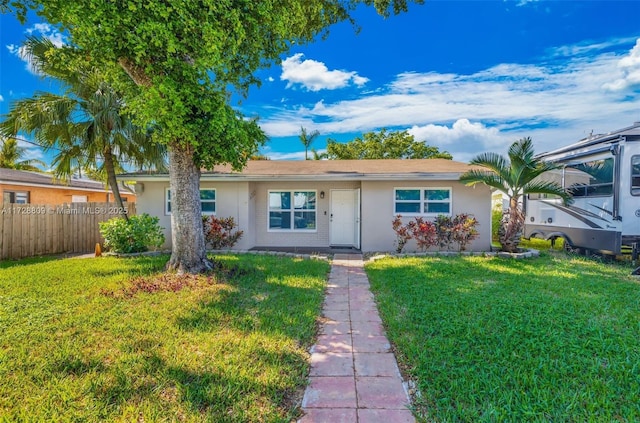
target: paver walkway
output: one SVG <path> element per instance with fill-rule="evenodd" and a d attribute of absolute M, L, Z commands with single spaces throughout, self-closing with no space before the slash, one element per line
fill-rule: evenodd
<path fill-rule="evenodd" d="M 385 335 L 363 266 L 363 260 L 361 254 L 335 254 L 323 310 L 325 320 L 316 344 L 312 347 L 310 382 L 305 392 L 302 404 L 304 415 L 298 423 L 322 422 L 339 423 L 392 423 L 416 422 L 409 408 L 409 399 L 388 340 Z"/>

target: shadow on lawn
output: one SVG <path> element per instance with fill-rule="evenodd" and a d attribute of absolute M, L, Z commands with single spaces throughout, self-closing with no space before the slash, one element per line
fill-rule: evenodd
<path fill-rule="evenodd" d="M 25 266 L 59 260 L 62 259 L 58 256 L 43 256 L 39 257 L 29 258 L 24 259 L 14 260 L 8 260 L 0 261 L 0 269 L 4 269 L 13 267 L 18 266 Z"/>
<path fill-rule="evenodd" d="M 126 407 L 144 403 L 158 404 L 158 409 L 167 416 L 177 416 L 188 410 L 204 419 L 216 421 L 252 421 L 252 416 L 242 416 L 249 410 L 259 408 L 265 410 L 287 410 L 287 399 L 293 392 L 282 392 L 281 381 L 264 381 L 259 371 L 253 374 L 216 368 L 212 370 L 195 371 L 185 366 L 170 365 L 152 350 L 136 358 L 138 372 L 116 367 L 110 370 L 110 377 L 102 378 L 91 384 L 91 393 L 105 410 L 115 411 L 116 415 Z M 306 359 L 290 352 L 280 351 L 278 356 L 267 360 L 274 363 L 295 360 L 302 366 L 306 364 Z M 262 351 L 255 351 L 252 358 L 262 360 L 265 356 Z M 120 411 L 112 410 L 115 405 Z M 107 419 L 115 415 L 105 415 Z"/>
<path fill-rule="evenodd" d="M 270 335 L 279 334 L 299 341 L 302 345 L 310 346 L 315 332 L 315 316 L 319 314 L 321 301 L 317 301 L 317 308 L 313 304 L 317 297 L 317 291 L 310 287 L 304 288 L 266 282 L 262 271 L 256 270 L 252 277 L 243 279 L 233 278 L 225 278 L 224 283 L 233 289 L 217 291 L 215 299 L 204 300 L 187 313 L 176 320 L 178 327 L 188 331 L 216 331 L 223 327 L 228 327 L 246 334 L 258 332 Z"/>

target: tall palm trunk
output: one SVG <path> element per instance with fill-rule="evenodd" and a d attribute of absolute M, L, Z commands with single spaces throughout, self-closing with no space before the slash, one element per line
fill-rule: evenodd
<path fill-rule="evenodd" d="M 180 273 L 198 273 L 212 269 L 212 263 L 207 258 L 203 227 L 199 187 L 200 181 L 200 170 L 194 163 L 193 147 L 183 145 L 178 141 L 173 141 L 169 146 L 169 164 L 171 199 L 171 217 L 172 251 L 171 257 L 167 265 L 167 270 L 176 270 Z"/>
<path fill-rule="evenodd" d="M 518 205 L 518 197 L 513 196 L 510 200 L 509 210 L 504 215 L 499 230 L 499 240 L 502 250 L 507 252 L 514 253 L 519 252 L 519 245 L 522 234 L 522 231 L 524 223 L 524 216 Z"/>
<path fill-rule="evenodd" d="M 105 170 L 107 174 L 107 178 L 108 184 L 112 191 L 117 205 L 119 210 L 125 211 L 129 209 L 124 207 L 123 201 L 120 193 L 116 177 L 113 154 L 110 146 L 106 146 L 103 152 L 103 155 Z M 123 213 L 124 217 L 127 221 L 129 220 L 127 211 Z"/>

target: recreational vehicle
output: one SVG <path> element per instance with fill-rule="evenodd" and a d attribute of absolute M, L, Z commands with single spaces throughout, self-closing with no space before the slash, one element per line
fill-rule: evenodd
<path fill-rule="evenodd" d="M 544 160 L 559 164 L 561 168 L 544 174 L 541 178 L 557 182 L 572 195 L 573 201 L 565 206 L 560 198 L 530 194 L 525 199 L 525 238 L 536 237 L 553 240 L 563 237 L 566 247 L 584 252 L 593 251 L 608 255 L 620 255 L 623 245 L 632 248 L 634 259 L 638 256 L 640 241 L 640 122 L 636 122 L 632 126 L 603 135 L 591 136 L 572 145 L 539 155 Z"/>

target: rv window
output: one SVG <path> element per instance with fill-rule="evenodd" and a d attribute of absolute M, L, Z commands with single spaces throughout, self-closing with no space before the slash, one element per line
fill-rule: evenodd
<path fill-rule="evenodd" d="M 614 165 L 613 158 L 607 158 L 584 162 L 568 164 L 565 168 L 564 181 L 565 187 L 572 196 L 577 197 L 608 196 L 613 194 L 613 175 Z"/>
<path fill-rule="evenodd" d="M 640 195 L 640 155 L 634 155 L 631 159 L 631 194 L 635 196 Z"/>

